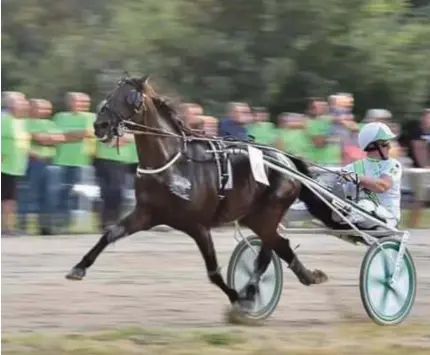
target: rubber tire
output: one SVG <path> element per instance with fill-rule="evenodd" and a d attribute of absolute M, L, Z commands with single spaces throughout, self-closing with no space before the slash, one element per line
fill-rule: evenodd
<path fill-rule="evenodd" d="M 265 320 L 274 312 L 281 298 L 283 287 L 283 272 L 282 263 L 279 257 L 272 251 L 272 263 L 274 264 L 276 283 L 275 291 L 268 305 L 260 311 L 251 313 L 246 312 L 245 316 L 250 319 L 255 320 Z M 231 288 L 235 289 L 234 280 L 236 266 L 244 252 L 249 248 L 245 240 L 241 240 L 237 245 L 233 251 L 229 261 L 227 272 L 227 285 Z M 257 247 L 258 252 L 262 244 L 258 236 L 246 236 L 247 241 L 253 246 Z"/>
<path fill-rule="evenodd" d="M 392 237 L 387 237 L 379 240 L 379 247 L 376 243 L 371 246 L 366 253 L 363 259 L 360 272 L 360 293 L 362 302 L 368 316 L 376 323 L 383 326 L 396 325 L 404 321 L 409 314 L 415 301 L 417 286 L 416 268 L 412 256 L 406 247 L 403 259 L 410 277 L 408 294 L 400 311 L 392 317 L 387 318 L 382 315 L 373 307 L 369 297 L 368 281 L 370 266 L 376 255 L 382 252 L 381 248 L 385 249 L 390 248 L 398 251 L 402 242 Z"/>

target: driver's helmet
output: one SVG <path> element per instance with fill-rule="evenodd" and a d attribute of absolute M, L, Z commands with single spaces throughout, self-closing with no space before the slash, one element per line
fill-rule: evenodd
<path fill-rule="evenodd" d="M 364 151 L 368 150 L 369 146 L 373 143 L 392 140 L 396 138 L 396 136 L 386 124 L 379 122 L 373 122 L 364 125 L 361 129 L 358 135 L 358 143 L 360 148 Z"/>

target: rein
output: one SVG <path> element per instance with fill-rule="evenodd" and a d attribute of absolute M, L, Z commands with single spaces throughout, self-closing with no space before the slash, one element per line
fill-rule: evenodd
<path fill-rule="evenodd" d="M 141 124 L 139 124 L 129 120 L 123 120 L 122 123 L 129 126 L 133 126 L 137 128 L 137 130 L 124 127 L 128 134 L 129 133 L 137 135 L 146 135 L 156 137 L 179 139 L 183 142 L 183 149 L 172 157 L 166 164 L 159 168 L 155 169 L 143 169 L 139 167 L 137 169 L 137 174 L 158 174 L 170 168 L 182 155 L 186 153 L 188 142 L 195 141 L 218 142 L 227 140 L 221 137 L 213 136 L 206 136 L 190 129 L 186 131 L 181 130 L 181 134 L 177 134 L 170 131 Z M 331 174 L 337 175 L 339 177 L 345 177 L 345 175 L 349 175 L 358 188 L 358 178 L 352 173 L 341 173 L 304 159 L 287 152 L 282 152 L 285 156 L 303 160 L 307 164 L 315 167 Z M 279 151 L 278 149 L 257 144 L 252 144 L 256 147 L 267 149 L 275 151 Z M 241 141 L 231 141 L 237 144 L 243 145 L 245 143 Z"/>

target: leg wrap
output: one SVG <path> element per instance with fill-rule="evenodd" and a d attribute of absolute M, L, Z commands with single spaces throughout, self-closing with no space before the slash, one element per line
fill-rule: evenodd
<path fill-rule="evenodd" d="M 124 227 L 120 225 L 115 225 L 107 227 L 105 235 L 108 242 L 108 243 L 112 243 L 123 237 L 124 237 L 128 234 L 127 233 Z"/>

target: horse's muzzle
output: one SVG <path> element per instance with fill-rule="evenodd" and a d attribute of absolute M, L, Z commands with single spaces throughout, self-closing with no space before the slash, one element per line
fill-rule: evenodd
<path fill-rule="evenodd" d="M 104 142 L 110 140 L 112 137 L 110 126 L 108 122 L 98 122 L 96 121 L 93 125 L 94 129 L 94 133 L 97 138 L 101 141 Z"/>

